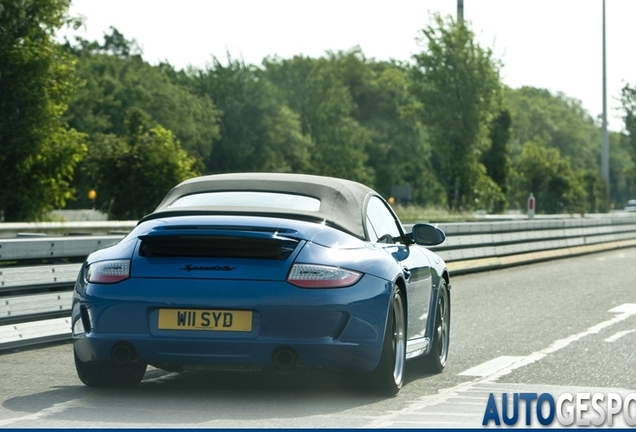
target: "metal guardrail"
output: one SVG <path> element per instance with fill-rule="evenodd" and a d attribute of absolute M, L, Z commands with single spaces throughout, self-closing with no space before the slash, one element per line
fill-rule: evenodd
<path fill-rule="evenodd" d="M 0 223 L 0 238 L 10 238 L 18 236 L 32 236 L 37 234 L 50 236 L 51 235 L 62 235 L 66 236 L 81 235 L 86 235 L 125 234 L 132 230 L 136 225 L 138 221 L 84 221 L 82 222 L 46 222 L 24 223 Z"/>
<path fill-rule="evenodd" d="M 68 339 L 70 335 L 70 311 L 73 286 L 83 260 L 91 252 L 118 241 L 136 225 L 136 221 L 94 221 L 84 222 L 0 223 L 0 351 L 20 347 Z"/>
<path fill-rule="evenodd" d="M 59 340 L 70 338 L 70 314 L 72 289 L 83 259 L 91 252 L 119 241 L 125 233 L 135 226 L 136 221 L 98 222 L 31 224 L 0 224 L 0 350 L 9 349 Z M 614 217 L 608 214 L 607 217 L 547 219 L 438 224 L 447 234 L 446 242 L 432 249 L 445 260 L 452 275 L 489 270 L 619 248 L 636 246 L 636 217 Z M 46 235 L 49 230 L 56 235 Z M 73 235 L 81 232 L 85 235 Z"/>
<path fill-rule="evenodd" d="M 626 217 L 584 218 L 528 220 L 468 223 L 439 224 L 447 235 L 446 241 L 441 245 L 432 249 L 446 261 L 451 274 L 460 274 L 497 269 L 516 265 L 525 264 L 626 247 L 636 246 L 636 214 Z"/>

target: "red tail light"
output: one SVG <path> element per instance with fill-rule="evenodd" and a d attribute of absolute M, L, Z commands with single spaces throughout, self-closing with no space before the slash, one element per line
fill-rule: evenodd
<path fill-rule="evenodd" d="M 318 265 L 304 264 L 294 264 L 291 269 L 287 278 L 287 282 L 298 287 L 305 288 L 342 288 L 350 286 L 354 284 L 361 278 L 362 274 L 357 272 L 336 267 Z"/>
<path fill-rule="evenodd" d="M 96 262 L 88 266 L 86 270 L 86 280 L 91 283 L 101 283 L 108 284 L 117 283 L 130 277 L 130 260 L 113 260 L 111 261 L 106 261 Z"/>

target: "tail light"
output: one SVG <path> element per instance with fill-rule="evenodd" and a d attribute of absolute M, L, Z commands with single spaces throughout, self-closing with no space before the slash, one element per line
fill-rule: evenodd
<path fill-rule="evenodd" d="M 120 282 L 130 277 L 130 260 L 112 260 L 110 261 L 102 261 L 93 263 L 86 268 L 86 280 L 91 283 L 99 283 L 110 284 Z"/>
<path fill-rule="evenodd" d="M 336 267 L 318 265 L 302 264 L 294 264 L 291 269 L 287 278 L 287 282 L 301 288 L 342 288 L 350 286 L 354 284 L 361 278 L 362 274 L 357 272 Z"/>

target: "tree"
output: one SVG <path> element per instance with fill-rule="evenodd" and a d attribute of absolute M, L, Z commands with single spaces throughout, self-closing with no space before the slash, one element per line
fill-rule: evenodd
<path fill-rule="evenodd" d="M 365 148 L 368 158 L 367 165 L 373 170 L 375 179 L 374 189 L 386 197 L 391 196 L 393 186 L 404 185 L 411 186 L 411 203 L 437 205 L 445 202 L 445 195 L 431 166 L 431 150 L 424 126 L 419 120 L 416 109 L 418 102 L 409 90 L 408 66 L 395 62 L 380 62 L 367 59 L 358 47 L 348 51 L 328 54 L 327 59 L 337 70 L 339 78 L 346 87 L 351 96 L 352 104 L 351 116 L 370 133 L 370 141 Z"/>
<path fill-rule="evenodd" d="M 214 141 L 219 137 L 218 112 L 211 100 L 206 95 L 194 95 L 188 87 L 175 79 L 176 73 L 168 63 L 154 67 L 143 60 L 141 51 L 135 40 L 128 40 L 116 29 L 111 27 L 111 34 L 104 34 L 104 44 L 76 38 L 75 44 L 66 43 L 66 49 L 77 58 L 77 73 L 83 84 L 69 106 L 66 116 L 70 125 L 90 135 L 95 133 L 125 135 L 125 118 L 129 109 L 136 107 L 149 114 L 151 123 L 159 124 L 172 131 L 189 155 L 201 161 L 201 167 L 212 151 Z"/>
<path fill-rule="evenodd" d="M 569 98 L 561 93 L 554 95 L 547 90 L 524 86 L 518 89 L 508 89 L 506 93 L 506 102 L 511 112 L 513 125 L 511 141 L 513 154 L 518 154 L 521 150 L 520 145 L 528 141 L 539 140 L 543 142 L 550 148 L 557 148 L 561 155 L 569 157 L 573 168 L 578 169 L 591 169 L 599 166 L 600 144 L 600 130 L 588 113 L 582 107 L 580 101 Z"/>
<path fill-rule="evenodd" d="M 289 172 L 303 172 L 310 169 L 310 153 L 311 141 L 302 133 L 298 116 L 287 106 L 275 87 L 265 79 L 260 69 L 228 58 L 228 64 L 224 65 L 215 58 L 205 71 L 194 72 L 191 84 L 195 93 L 213 100 L 220 111 L 220 136 L 215 145 L 214 150 L 206 159 L 206 168 L 208 172 L 262 171 Z"/>
<path fill-rule="evenodd" d="M 622 208 L 628 199 L 632 199 L 636 194 L 636 164 L 630 154 L 630 137 L 624 133 L 609 131 L 610 169 L 610 197 L 611 201 L 617 208 Z M 605 186 L 603 183 L 602 190 L 603 203 L 607 209 L 605 201 Z"/>
<path fill-rule="evenodd" d="M 187 155 L 172 132 L 159 125 L 151 127 L 148 114 L 137 108 L 133 108 L 128 111 L 126 122 L 127 134 L 122 137 L 111 134 L 96 135 L 95 140 L 85 166 L 87 173 L 91 178 L 97 192 L 97 207 L 107 212 L 111 218 L 128 220 L 137 219 L 152 211 L 171 188 L 182 181 L 198 174 L 194 169 L 195 160 Z"/>
<path fill-rule="evenodd" d="M 532 141 L 523 144 L 521 154 L 515 165 L 514 187 L 517 203 L 520 207 L 531 193 L 535 196 L 537 212 L 554 214 L 563 213 L 584 213 L 587 208 L 586 195 L 583 179 L 571 166 L 569 158 L 561 156 L 559 150 L 554 148 L 549 148 L 541 142 Z"/>
<path fill-rule="evenodd" d="M 554 95 L 547 90 L 530 87 L 524 87 L 517 89 L 506 89 L 506 104 L 510 110 L 512 118 L 511 139 L 511 155 L 513 166 L 517 162 L 524 144 L 530 141 L 541 142 L 548 148 L 558 149 L 561 156 L 569 158 L 571 167 L 579 178 L 585 178 L 588 212 L 606 211 L 605 187 L 600 176 L 600 148 L 601 138 L 600 127 L 581 106 L 580 102 L 559 93 Z M 629 143 L 616 132 L 610 132 L 610 203 L 623 203 L 632 196 L 630 190 L 636 177 L 633 160 L 629 155 Z"/>
<path fill-rule="evenodd" d="M 352 115 L 355 107 L 348 89 L 343 82 L 340 72 L 333 62 L 325 58 L 312 59 L 307 57 L 297 56 L 291 59 L 267 58 L 263 63 L 265 70 L 265 78 L 269 80 L 278 88 L 287 104 L 299 116 L 302 133 L 311 139 L 311 172 L 324 175 L 345 178 L 373 185 L 374 177 L 373 171 L 367 164 L 368 157 L 366 151 L 371 141 L 371 136 L 369 130 L 361 126 Z"/>
<path fill-rule="evenodd" d="M 632 168 L 636 165 L 636 87 L 632 87 L 628 84 L 626 84 L 621 91 L 621 101 L 624 112 L 624 127 L 625 131 L 624 136 L 624 140 L 625 146 L 633 164 L 631 170 L 631 178 L 636 180 L 636 168 Z M 630 190 L 631 194 L 636 194 L 636 183 L 633 179 Z"/>
<path fill-rule="evenodd" d="M 500 63 L 494 59 L 490 49 L 484 49 L 474 42 L 474 35 L 464 22 L 456 23 L 449 17 L 445 22 L 439 15 L 435 15 L 433 23 L 422 30 L 423 37 L 420 41 L 424 50 L 415 56 L 416 66 L 412 71 L 414 93 L 422 104 L 421 121 L 426 125 L 440 172 L 440 181 L 446 191 L 447 201 L 452 210 L 474 207 L 474 183 L 470 179 L 479 175 L 479 156 L 487 140 L 487 126 L 500 101 L 502 87 L 499 78 Z"/>
<path fill-rule="evenodd" d="M 501 213 L 505 210 L 506 204 L 505 195 L 508 189 L 508 181 L 510 166 L 510 152 L 508 142 L 510 138 L 511 118 L 509 110 L 503 109 L 491 122 L 489 135 L 491 143 L 490 148 L 483 153 L 481 160 L 486 170 L 486 174 L 497 184 L 502 194 L 502 199 L 494 204 L 493 210 L 497 213 Z"/>
<path fill-rule="evenodd" d="M 23 1 L 1 0 L 0 5 L 0 90 L 0 176 L 0 210 L 5 220 L 16 221 L 36 219 L 54 207 L 63 207 L 68 199 L 72 198 L 74 192 L 70 185 L 75 167 L 86 152 L 83 135 L 69 128 L 62 117 L 77 84 L 74 74 L 74 62 L 53 39 L 55 31 L 65 25 L 75 24 L 66 15 L 69 5 L 69 0 L 43 0 Z"/>

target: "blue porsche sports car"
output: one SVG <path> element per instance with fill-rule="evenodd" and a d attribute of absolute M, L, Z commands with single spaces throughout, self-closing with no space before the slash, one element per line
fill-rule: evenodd
<path fill-rule="evenodd" d="M 148 364 L 171 372 L 194 368 L 229 368 L 244 369 L 317 367 L 356 372 L 384 394 L 396 394 L 402 386 L 406 359 L 414 359 L 432 372 L 441 372 L 447 362 L 450 326 L 450 277 L 443 260 L 425 247 L 443 243 L 446 234 L 431 224 L 416 223 L 408 233 L 383 197 L 362 184 L 342 179 L 298 174 L 245 173 L 205 176 L 187 180 L 171 190 L 153 213 L 142 218 L 134 229 L 117 244 L 90 254 L 82 267 L 75 286 L 72 309 L 72 329 L 76 369 L 81 381 L 90 386 L 134 386 L 140 383 Z"/>

